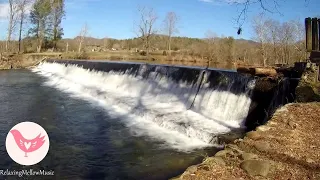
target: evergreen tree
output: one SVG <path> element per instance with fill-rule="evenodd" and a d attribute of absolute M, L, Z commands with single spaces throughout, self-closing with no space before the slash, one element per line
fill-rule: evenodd
<path fill-rule="evenodd" d="M 52 20 L 52 27 L 53 25 L 52 34 L 52 38 L 53 48 L 56 49 L 57 45 L 57 41 L 61 40 L 62 38 L 63 32 L 63 28 L 61 27 L 62 19 L 65 15 L 64 6 L 64 0 L 52 0 L 52 14 L 51 12 Z"/>
<path fill-rule="evenodd" d="M 46 48 L 52 47 L 56 49 L 57 42 L 62 39 L 63 32 L 63 28 L 61 26 L 62 19 L 65 15 L 64 6 L 64 0 L 37 0 L 33 5 L 32 9 L 30 13 L 30 17 L 32 26 L 29 31 L 29 36 L 37 38 L 37 52 L 40 52 L 43 46 Z"/>
<path fill-rule="evenodd" d="M 32 9 L 30 13 L 30 17 L 32 26 L 29 30 L 29 35 L 36 38 L 37 40 L 37 52 L 41 52 L 42 47 L 46 41 L 50 38 L 50 32 L 52 28 L 52 24 L 50 20 L 51 9 L 51 4 L 50 0 L 36 0 L 36 1 L 33 5 Z"/>

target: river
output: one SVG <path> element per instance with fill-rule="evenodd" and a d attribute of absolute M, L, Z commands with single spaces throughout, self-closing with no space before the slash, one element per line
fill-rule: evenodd
<path fill-rule="evenodd" d="M 147 79 L 140 78 L 126 73 L 90 71 L 73 65 L 66 66 L 60 64 L 44 63 L 31 70 L 14 70 L 0 71 L 0 154 L 2 158 L 0 165 L 2 169 L 16 170 L 27 169 L 55 171 L 55 179 L 140 179 L 157 180 L 167 179 L 178 175 L 191 165 L 199 163 L 204 157 L 214 154 L 218 149 L 212 138 L 218 134 L 225 133 L 237 128 L 241 128 L 248 113 L 251 101 L 250 94 L 252 87 L 250 80 L 240 77 L 231 77 L 232 81 L 219 74 L 212 74 L 211 81 L 203 85 L 200 90 L 193 84 L 180 81 L 175 82 L 150 72 Z M 32 167 L 23 167 L 11 160 L 6 151 L 5 140 L 10 129 L 15 125 L 25 121 L 30 121 L 40 124 L 47 132 L 50 139 L 50 149 L 44 160 Z M 52 179 L 52 177 L 30 177 L 27 179 Z M 168 69 L 177 74 L 179 70 Z M 183 70 L 190 74 L 191 70 Z M 159 72 L 166 69 L 161 68 Z M 187 77 L 182 74 L 182 78 Z"/>
<path fill-rule="evenodd" d="M 187 153 L 167 148 L 160 146 L 162 143 L 143 136 L 136 137 L 131 134 L 130 129 L 123 124 L 120 119 L 110 115 L 106 110 L 90 102 L 69 96 L 69 95 L 54 88 L 44 85 L 45 78 L 35 73 L 28 70 L 10 70 L 6 71 L 0 71 L 0 154 L 1 158 L 0 165 L 1 169 L 19 170 L 29 168 L 18 165 L 10 159 L 5 148 L 5 139 L 10 129 L 15 125 L 21 122 L 30 121 L 37 123 L 43 127 L 48 133 L 50 140 L 50 148 L 48 154 L 45 159 L 36 166 L 31 167 L 35 169 L 55 170 L 55 179 L 166 179 L 171 177 L 177 175 L 190 165 L 199 162 L 206 151 L 204 150 L 198 150 Z M 47 177 L 49 180 L 53 177 Z M 213 153 L 213 150 L 208 151 Z"/>

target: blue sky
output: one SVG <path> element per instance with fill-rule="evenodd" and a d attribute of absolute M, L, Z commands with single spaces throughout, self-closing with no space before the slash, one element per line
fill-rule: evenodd
<path fill-rule="evenodd" d="M 225 2 L 236 0 L 221 0 L 217 1 L 213 0 L 66 0 L 66 16 L 63 21 L 64 35 L 65 38 L 71 38 L 77 36 L 82 26 L 87 22 L 90 36 L 99 38 L 108 37 L 120 39 L 136 37 L 134 22 L 138 22 L 138 14 L 137 10 L 139 6 L 153 7 L 158 16 L 156 28 L 160 29 L 164 18 L 167 12 L 173 11 L 178 15 L 180 20 L 178 25 L 179 29 L 179 36 L 198 37 L 200 38 L 205 37 L 206 32 L 210 30 L 218 35 L 231 36 L 239 38 L 251 39 L 253 35 L 251 28 L 251 18 L 263 11 L 258 5 L 251 6 L 248 13 L 248 17 L 243 27 L 243 33 L 240 37 L 236 33 L 237 24 L 234 22 L 243 6 L 231 5 Z M 294 19 L 298 19 L 303 23 L 305 17 L 320 15 L 320 0 L 310 0 L 306 4 L 305 0 L 279 0 L 279 11 L 283 14 L 275 13 L 266 13 L 269 17 L 283 21 Z M 5 17 L 5 0 L 0 0 L 0 38 L 4 39 L 7 24 Z M 270 0 L 269 8 L 273 11 L 272 4 Z"/>

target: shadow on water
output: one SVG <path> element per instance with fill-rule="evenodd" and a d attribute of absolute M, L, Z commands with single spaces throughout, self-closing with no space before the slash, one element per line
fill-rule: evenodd
<path fill-rule="evenodd" d="M 44 79 L 29 71 L 21 70 L 13 71 L 0 71 L 0 155 L 2 158 L 0 162 L 0 169 L 19 170 L 17 169 L 51 170 L 55 170 L 55 177 L 28 177 L 24 179 L 167 179 L 179 174 L 187 167 L 200 161 L 203 154 L 208 153 L 209 155 L 214 153 L 215 149 L 199 150 L 188 153 L 183 153 L 168 149 L 159 148 L 162 142 L 156 141 L 147 137 L 136 137 L 131 135 L 129 129 L 122 124 L 121 117 L 112 117 L 105 110 L 83 100 L 72 98 L 68 95 L 50 87 L 42 86 Z M 15 125 L 24 121 L 32 121 L 39 124 L 46 129 L 50 139 L 50 149 L 48 154 L 44 160 L 35 166 L 27 167 L 23 167 L 12 161 L 6 152 L 5 145 L 5 139 L 9 130 Z M 16 179 L 16 177 L 8 177 L 8 179 Z"/>

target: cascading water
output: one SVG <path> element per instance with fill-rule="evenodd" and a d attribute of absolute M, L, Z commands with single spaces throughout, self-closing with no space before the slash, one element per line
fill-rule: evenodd
<path fill-rule="evenodd" d="M 167 147 L 174 148 L 183 151 L 214 145 L 214 137 L 219 134 L 228 132 L 237 128 L 242 128 L 250 107 L 251 101 L 251 92 L 254 87 L 254 80 L 239 75 L 235 76 L 234 73 L 220 73 L 216 71 L 151 65 L 140 65 L 138 69 L 128 69 L 124 71 L 111 71 L 105 72 L 85 69 L 76 65 L 70 65 L 44 62 L 37 66 L 33 71 L 47 78 L 45 85 L 53 87 L 68 93 L 73 97 L 84 99 L 101 106 L 106 109 L 111 116 L 120 117 L 128 128 L 129 127 L 133 135 L 138 136 L 146 136 L 157 141 L 161 141 Z"/>

